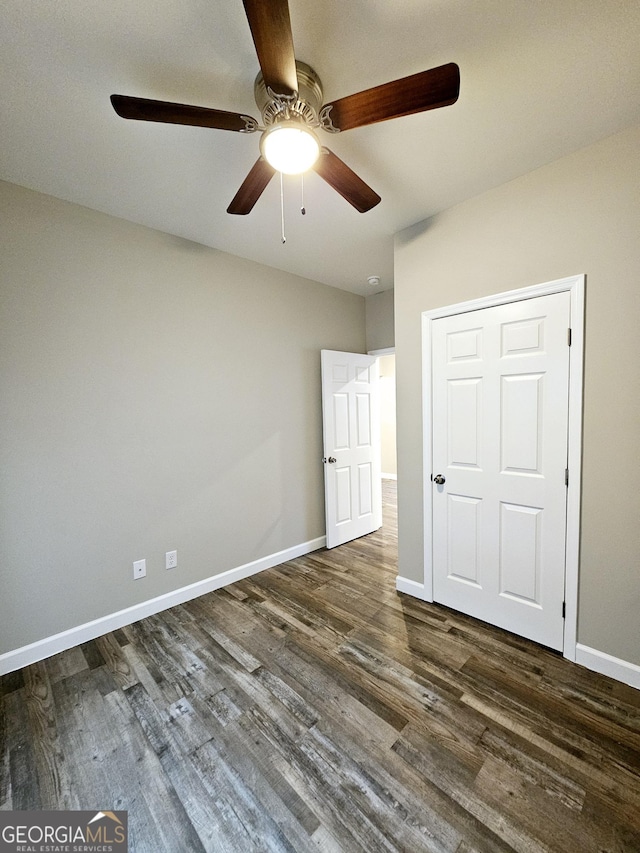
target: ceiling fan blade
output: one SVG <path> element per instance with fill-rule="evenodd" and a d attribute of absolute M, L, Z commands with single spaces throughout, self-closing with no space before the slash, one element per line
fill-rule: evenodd
<path fill-rule="evenodd" d="M 298 90 L 293 40 L 289 13 L 288 0 L 243 0 L 245 10 L 265 84 L 276 94 L 289 96 Z"/>
<path fill-rule="evenodd" d="M 460 84 L 459 67 L 454 63 L 450 63 L 369 89 L 335 101 L 322 107 L 321 114 L 328 115 L 327 119 L 335 129 L 342 131 L 453 104 L 458 99 Z"/>
<path fill-rule="evenodd" d="M 381 197 L 373 190 L 339 158 L 328 149 L 323 147 L 321 153 L 313 167 L 317 174 L 322 178 L 357 210 L 361 213 L 367 212 L 381 201 Z"/>
<path fill-rule="evenodd" d="M 251 117 L 231 112 L 208 108 L 113 94 L 110 99 L 116 113 L 123 118 L 212 128 L 242 132 L 254 132 L 258 126 L 257 121 Z"/>
<path fill-rule="evenodd" d="M 227 209 L 227 213 L 231 214 L 246 215 L 251 211 L 268 184 L 276 171 L 261 157 L 256 162 L 250 171 Z"/>

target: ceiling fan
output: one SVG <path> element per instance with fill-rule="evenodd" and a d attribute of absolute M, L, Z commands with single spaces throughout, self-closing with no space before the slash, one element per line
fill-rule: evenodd
<path fill-rule="evenodd" d="M 288 0 L 243 0 L 260 67 L 254 86 L 255 101 L 262 114 L 263 126 L 251 116 L 215 109 L 113 94 L 111 102 L 117 114 L 124 118 L 205 127 L 247 133 L 261 131 L 260 155 L 227 209 L 229 214 L 249 214 L 276 171 L 299 175 L 311 168 L 359 212 L 366 212 L 380 202 L 381 197 L 328 148 L 321 145 L 315 132 L 318 128 L 334 133 L 453 104 L 458 98 L 460 82 L 459 67 L 453 62 L 360 92 L 322 105 L 323 95 L 320 79 L 311 67 L 295 59 L 288 4 Z"/>

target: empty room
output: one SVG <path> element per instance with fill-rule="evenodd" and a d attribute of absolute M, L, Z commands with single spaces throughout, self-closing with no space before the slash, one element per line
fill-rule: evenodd
<path fill-rule="evenodd" d="M 7 0 L 0 19 L 0 850 L 184 852 L 321 851 L 333 853 L 640 853 L 640 335 L 640 6 L 631 0 L 312 2 L 308 0 L 162 0 L 138 3 Z"/>

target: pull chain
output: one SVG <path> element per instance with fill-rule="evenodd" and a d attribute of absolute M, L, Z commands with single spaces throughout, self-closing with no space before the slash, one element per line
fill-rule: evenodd
<path fill-rule="evenodd" d="M 280 192 L 281 214 L 281 240 L 282 244 L 286 244 L 285 225 L 284 200 L 283 178 L 283 174 L 284 173 L 280 172 Z"/>
<path fill-rule="evenodd" d="M 301 176 L 301 214 L 304 215 L 306 214 L 306 210 L 304 202 L 304 173 L 302 173 Z"/>

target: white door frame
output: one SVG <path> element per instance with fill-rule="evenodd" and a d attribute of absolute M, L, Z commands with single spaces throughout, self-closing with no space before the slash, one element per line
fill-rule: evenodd
<path fill-rule="evenodd" d="M 567 489 L 567 520 L 565 554 L 565 601 L 566 605 L 563 656 L 572 661 L 576 660 L 579 564 L 582 433 L 582 408 L 584 327 L 585 275 L 578 275 L 530 287 L 518 289 L 425 312 L 422 316 L 423 437 L 423 484 L 424 506 L 424 565 L 423 600 L 433 601 L 432 506 L 432 391 L 431 374 L 432 324 L 435 320 L 454 315 L 565 291 L 570 292 L 571 344 L 569 352 L 569 389 L 568 456 L 569 481 Z"/>

